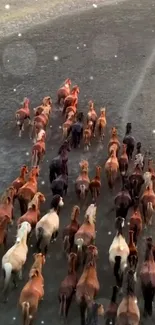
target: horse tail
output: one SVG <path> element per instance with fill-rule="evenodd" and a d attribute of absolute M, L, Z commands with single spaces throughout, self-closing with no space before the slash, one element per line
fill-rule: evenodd
<path fill-rule="evenodd" d="M 40 251 L 40 246 L 44 236 L 44 229 L 41 227 L 40 226 L 37 230 L 38 234 L 37 232 L 37 247 Z"/>
<path fill-rule="evenodd" d="M 62 316 L 65 320 L 66 316 L 66 312 L 67 302 L 67 298 L 65 294 L 62 294 L 60 299 L 60 303 L 59 314 L 61 318 Z"/>
<path fill-rule="evenodd" d="M 10 281 L 13 268 L 12 269 L 12 264 L 8 262 L 9 263 L 5 263 L 3 266 L 4 276 L 4 287 L 3 292 L 5 293 L 8 288 Z"/>
<path fill-rule="evenodd" d="M 50 167 L 49 178 L 51 185 L 54 179 L 55 181 L 55 168 L 51 163 Z"/>
<path fill-rule="evenodd" d="M 82 299 L 80 303 L 80 309 L 81 321 L 81 325 L 85 325 L 86 321 L 85 317 L 86 315 L 87 304 L 85 300 L 85 297 L 82 297 Z"/>
<path fill-rule="evenodd" d="M 37 166 L 38 160 L 38 150 L 34 149 L 33 151 L 32 158 L 32 167 Z"/>
<path fill-rule="evenodd" d="M 85 194 L 86 188 L 84 184 L 83 183 L 80 187 L 80 197 L 81 199 L 85 199 Z"/>
<path fill-rule="evenodd" d="M 112 168 L 111 167 L 108 171 L 107 176 L 109 188 L 112 189 L 113 188 L 115 179 Z"/>
<path fill-rule="evenodd" d="M 116 256 L 115 258 L 114 271 L 114 275 L 116 278 L 116 282 L 118 287 L 122 286 L 121 285 L 120 269 L 121 265 L 121 256 Z"/>
<path fill-rule="evenodd" d="M 150 220 L 152 216 L 154 210 L 153 207 L 152 202 L 148 202 L 147 205 L 147 212 L 148 220 Z"/>
<path fill-rule="evenodd" d="M 66 138 L 67 138 L 68 134 L 68 129 L 65 125 L 63 128 L 63 137 Z"/>
<path fill-rule="evenodd" d="M 65 253 L 68 253 L 70 248 L 69 236 L 65 236 L 63 242 L 63 248 Z"/>
<path fill-rule="evenodd" d="M 30 309 L 30 303 L 25 301 L 25 302 L 22 303 L 22 309 L 23 321 L 23 325 L 29 325 L 30 319 L 29 311 Z"/>

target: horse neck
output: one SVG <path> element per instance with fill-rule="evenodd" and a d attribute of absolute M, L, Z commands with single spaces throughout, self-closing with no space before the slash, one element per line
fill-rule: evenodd
<path fill-rule="evenodd" d="M 100 116 L 101 118 L 105 118 L 105 112 L 101 112 Z"/>
<path fill-rule="evenodd" d="M 96 173 L 95 177 L 96 179 L 100 179 L 101 174 L 101 170 L 98 168 L 96 168 Z"/>
<path fill-rule="evenodd" d="M 123 147 L 122 151 L 122 155 L 126 155 L 126 147 Z"/>
<path fill-rule="evenodd" d="M 34 182 L 32 183 L 37 182 L 37 178 L 36 180 L 37 176 L 35 175 L 30 175 L 28 181 L 30 182 Z"/>
<path fill-rule="evenodd" d="M 76 272 L 76 259 L 74 258 L 72 258 L 69 264 L 68 269 L 68 274 L 75 274 Z"/>
<path fill-rule="evenodd" d="M 26 170 L 22 168 L 20 172 L 20 176 L 19 177 L 23 179 L 25 179 Z"/>
<path fill-rule="evenodd" d="M 29 110 L 29 101 L 25 100 L 24 105 L 23 103 L 23 108 L 27 110 Z"/>
<path fill-rule="evenodd" d="M 93 253 L 89 253 L 86 260 L 85 268 L 87 269 L 91 267 L 94 267 L 96 270 L 96 262 L 95 257 L 91 254 Z"/>
<path fill-rule="evenodd" d="M 71 216 L 71 222 L 77 222 L 77 219 L 79 215 L 79 211 L 77 207 L 72 213 Z"/>
<path fill-rule="evenodd" d="M 113 158 L 117 158 L 116 155 L 116 151 L 114 149 L 111 153 L 111 156 L 109 157 Z"/>
<path fill-rule="evenodd" d="M 129 246 L 136 246 L 134 245 L 133 236 L 133 231 L 129 231 Z"/>
<path fill-rule="evenodd" d="M 82 170 L 80 174 L 82 175 L 80 176 L 87 177 L 88 177 L 88 171 L 84 170 Z"/>

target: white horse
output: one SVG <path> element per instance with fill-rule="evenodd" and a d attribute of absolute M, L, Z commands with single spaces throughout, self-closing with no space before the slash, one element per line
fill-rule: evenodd
<path fill-rule="evenodd" d="M 151 173 L 147 171 L 148 172 L 145 172 L 143 176 L 144 182 L 145 189 L 146 188 L 152 188 L 153 184 L 152 179 L 152 174 Z"/>
<path fill-rule="evenodd" d="M 19 228 L 17 232 L 16 241 L 14 245 L 9 249 L 3 257 L 2 260 L 2 269 L 4 272 L 4 287 L 3 291 L 6 301 L 6 297 L 11 277 L 11 276 L 13 272 L 15 276 L 16 275 L 18 274 L 20 279 L 22 278 L 22 268 L 26 261 L 28 250 L 27 241 L 27 237 L 31 230 L 31 225 L 27 222 L 23 222 Z M 16 280 L 14 275 L 13 282 L 16 287 Z"/>
<path fill-rule="evenodd" d="M 49 212 L 40 219 L 36 226 L 35 230 L 37 241 L 37 247 L 40 252 L 40 250 L 44 250 L 45 255 L 47 252 L 48 247 L 51 241 L 56 241 L 58 235 L 59 227 L 59 219 L 58 212 L 59 208 L 63 206 L 64 204 L 62 197 L 58 196 L 60 195 L 55 195 L 51 203 L 51 208 Z"/>

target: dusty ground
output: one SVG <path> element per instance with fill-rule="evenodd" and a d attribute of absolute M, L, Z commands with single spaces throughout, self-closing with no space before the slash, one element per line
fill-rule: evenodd
<path fill-rule="evenodd" d="M 56 99 L 56 91 L 64 79 L 70 77 L 72 81 L 80 86 L 80 110 L 86 112 L 88 100 L 93 99 L 98 111 L 101 106 L 105 104 L 107 108 L 108 129 L 103 147 L 95 140 L 89 153 L 85 154 L 82 149 L 69 153 L 69 163 L 70 181 L 68 194 L 65 201 L 65 206 L 61 214 L 61 229 L 69 220 L 72 206 L 77 203 L 74 191 L 74 182 L 78 174 L 79 162 L 83 157 L 88 158 L 90 165 L 90 175 L 94 174 L 96 164 L 104 165 L 107 154 L 107 145 L 109 128 L 113 125 L 118 127 L 120 138 L 124 134 L 125 123 L 130 120 L 133 124 L 133 132 L 137 141 L 142 141 L 144 150 L 150 149 L 154 157 L 154 136 L 152 132 L 154 128 L 155 76 L 155 46 L 154 42 L 155 28 L 154 16 L 155 12 L 154 2 L 150 0 L 134 1 L 130 1 L 92 9 L 86 12 L 60 18 L 22 33 L 21 38 L 17 35 L 1 40 L 0 55 L 1 60 L 0 65 L 0 95 L 1 101 L 0 156 L 1 160 L 0 171 L 1 193 L 14 178 L 18 176 L 18 170 L 23 163 L 30 163 L 30 157 L 26 154 L 31 152 L 31 142 L 28 137 L 29 132 L 28 127 L 20 140 L 18 138 L 14 120 L 14 113 L 25 96 L 30 98 L 32 108 L 39 104 L 42 98 L 47 95 L 51 95 L 54 103 Z M 114 235 L 114 213 L 109 211 L 113 204 L 113 197 L 120 185 L 112 196 L 107 189 L 105 176 L 102 176 L 102 191 L 98 206 L 97 221 L 97 243 L 99 250 L 98 272 L 101 288 L 98 299 L 106 305 L 110 296 L 113 279 L 108 262 L 108 249 Z M 62 247 L 61 233 L 57 243 L 52 246 L 44 268 L 45 284 L 45 299 L 40 306 L 36 324 L 59 324 L 58 314 L 57 291 L 60 283 L 66 273 L 66 263 L 61 253 Z M 54 108 L 48 133 L 46 157 L 42 166 L 39 181 L 39 188 L 47 197 L 46 205 L 41 209 L 43 214 L 49 207 L 51 196 L 48 179 L 48 170 L 49 162 L 56 153 L 61 141 L 61 131 L 59 127 L 62 122 L 60 113 Z M 6 325 L 21 324 L 17 309 L 17 303 L 20 291 L 27 279 L 28 270 L 32 261 L 33 247 L 30 247 L 29 256 L 24 271 L 24 278 L 18 289 L 11 293 L 8 305 L 0 305 L 1 322 Z M 69 324 L 79 325 L 79 311 L 74 303 L 69 316 Z M 12 244 L 14 239 L 14 233 L 12 229 L 9 235 L 8 247 Z M 138 295 L 140 306 L 142 306 L 140 289 L 138 287 Z M 140 242 L 140 256 L 143 257 L 143 246 Z M 19 215 L 18 207 L 15 208 L 16 215 Z M 58 56 L 58 60 L 54 61 L 54 56 Z M 82 221 L 83 209 L 80 216 Z M 100 324 L 104 323 L 102 318 Z"/>

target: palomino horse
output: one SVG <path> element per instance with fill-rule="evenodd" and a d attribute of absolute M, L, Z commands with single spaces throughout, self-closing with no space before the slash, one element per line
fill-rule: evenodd
<path fill-rule="evenodd" d="M 106 126 L 107 123 L 106 118 L 106 110 L 105 108 L 101 108 L 100 111 L 100 115 L 97 121 L 96 126 L 97 131 L 101 142 L 102 140 L 103 142 L 104 136 L 104 130 Z"/>
<path fill-rule="evenodd" d="M 123 140 L 123 143 L 127 145 L 127 153 L 128 159 L 132 159 L 133 151 L 134 151 L 135 141 L 134 137 L 132 135 L 132 125 L 131 123 L 127 123 L 126 127 L 126 131 L 125 136 Z"/>
<path fill-rule="evenodd" d="M 50 183 L 52 184 L 52 182 L 57 176 L 61 175 L 61 172 L 64 166 L 66 167 L 66 172 L 68 175 L 68 169 L 67 165 L 68 159 L 68 153 L 71 150 L 69 142 L 66 139 L 63 144 L 60 147 L 58 151 L 58 155 L 54 158 L 52 160 L 49 167 L 50 171 L 49 176 Z"/>
<path fill-rule="evenodd" d="M 37 183 L 37 179 L 39 175 L 39 167 L 32 167 L 32 168 L 29 174 L 28 181 L 19 189 L 18 194 L 18 198 L 20 206 L 21 211 L 21 215 L 23 215 L 27 212 L 28 204 L 32 199 L 33 198 L 37 191 L 38 186 Z"/>
<path fill-rule="evenodd" d="M 0 219 L 6 216 L 8 216 L 10 219 L 10 223 L 12 223 L 14 218 L 13 215 L 13 203 L 16 192 L 16 189 L 12 186 L 10 186 L 3 194 L 0 200 Z"/>
<path fill-rule="evenodd" d="M 67 107 L 74 105 L 76 105 L 77 108 L 78 99 L 78 95 L 80 91 L 79 87 L 77 85 L 73 87 L 70 94 L 66 97 L 64 101 L 64 105 L 62 114 L 65 115 Z M 76 102 L 75 104 L 75 100 L 76 98 Z"/>
<path fill-rule="evenodd" d="M 148 225 L 152 225 L 152 217 L 155 210 L 155 194 L 153 190 L 153 185 L 152 181 L 151 181 L 148 187 L 145 189 L 143 194 L 142 195 L 140 200 L 142 205 L 142 210 L 144 219 L 145 229 Z"/>
<path fill-rule="evenodd" d="M 29 107 L 30 101 L 28 98 L 24 98 L 23 105 L 23 107 L 17 110 L 15 114 L 16 119 L 16 123 L 19 128 L 19 136 L 20 138 L 23 130 L 24 132 L 24 123 L 26 119 L 29 119 L 29 124 L 31 123 L 30 116 L 30 111 Z"/>
<path fill-rule="evenodd" d="M 37 248 L 39 252 L 42 251 L 46 255 L 49 246 L 51 241 L 56 241 L 58 235 L 59 229 L 59 218 L 58 214 L 61 207 L 63 207 L 64 203 L 62 197 L 58 196 L 60 195 L 55 195 L 52 200 L 51 204 L 51 208 L 49 212 L 42 217 L 38 222 L 35 229 L 36 236 L 37 242 Z"/>
<path fill-rule="evenodd" d="M 65 80 L 64 85 L 60 88 L 59 89 L 57 93 L 57 104 L 60 106 L 62 102 L 64 105 L 64 101 L 67 96 L 69 96 L 70 92 L 71 81 L 69 78 Z"/>
<path fill-rule="evenodd" d="M 114 144 L 113 146 L 113 150 L 109 149 L 111 150 L 110 156 L 106 162 L 105 165 L 105 170 L 107 178 L 108 184 L 110 189 L 113 189 L 115 182 L 118 176 L 119 165 L 118 160 L 116 154 L 116 152 L 117 148 L 116 150 L 117 144 L 114 150 Z"/>
<path fill-rule="evenodd" d="M 75 191 L 78 197 L 79 198 L 84 200 L 86 197 L 89 191 L 89 187 L 90 181 L 88 174 L 89 165 L 88 161 L 84 160 L 82 161 L 81 161 L 79 165 L 80 165 L 80 174 L 76 180 L 75 185 Z"/>
<path fill-rule="evenodd" d="M 94 138 L 95 136 L 95 130 L 97 118 L 97 114 L 95 110 L 93 101 L 89 101 L 89 107 L 87 115 L 87 125 L 90 120 L 92 123 L 92 131 Z"/>
<path fill-rule="evenodd" d="M 18 274 L 21 279 L 22 277 L 22 268 L 26 261 L 28 250 L 27 241 L 27 237 L 31 230 L 31 226 L 28 222 L 24 222 L 18 230 L 15 243 L 5 254 L 2 259 L 2 269 L 4 273 L 4 285 L 3 292 L 5 300 L 6 302 L 9 286 L 9 284 L 11 279 L 11 275 L 14 275 L 13 280 L 14 285 L 17 286 L 16 281 L 16 275 Z"/>
<path fill-rule="evenodd" d="M 29 274 L 29 280 L 24 287 L 21 292 L 19 300 L 19 304 L 22 310 L 22 314 L 23 320 L 25 325 L 32 325 L 37 312 L 39 302 L 43 299 L 44 293 L 44 280 L 42 274 L 42 266 L 44 265 L 45 261 L 45 257 L 41 254 L 35 254 L 34 257 L 35 261 L 33 264 Z"/>
<path fill-rule="evenodd" d="M 91 204 L 87 209 L 85 215 L 83 224 L 80 227 L 76 233 L 74 237 L 74 242 L 77 248 L 78 256 L 80 260 L 79 261 L 80 263 L 85 262 L 86 255 L 85 254 L 87 246 L 94 243 L 96 236 L 96 231 L 95 227 L 96 221 L 96 216 L 97 208 L 95 204 Z"/>
<path fill-rule="evenodd" d="M 44 203 L 45 201 L 45 197 L 41 192 L 37 192 L 34 196 L 30 203 L 28 205 L 28 209 L 26 213 L 17 220 L 17 225 L 19 225 L 26 221 L 30 224 L 32 229 L 34 229 L 36 225 L 39 220 L 40 216 L 40 203 Z"/>
<path fill-rule="evenodd" d="M 87 310 L 89 307 L 90 303 L 93 303 L 94 299 L 96 296 L 100 288 L 100 285 L 98 280 L 96 264 L 96 259 L 98 255 L 98 251 L 96 246 L 90 245 L 87 249 L 87 256 L 86 261 L 83 272 L 77 284 L 76 289 L 76 300 L 78 304 L 80 307 L 81 321 L 81 325 L 85 325 L 86 323 L 86 316 Z"/>
<path fill-rule="evenodd" d="M 117 157 L 118 155 L 118 154 L 120 147 L 120 143 L 118 139 L 118 135 L 117 130 L 115 127 L 112 127 L 111 132 L 111 136 L 110 140 L 108 144 L 108 151 L 110 155 L 111 153 L 111 151 L 115 150 Z"/>

